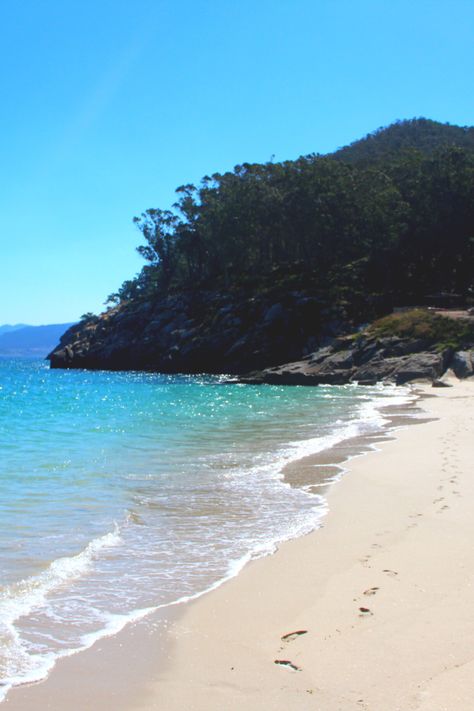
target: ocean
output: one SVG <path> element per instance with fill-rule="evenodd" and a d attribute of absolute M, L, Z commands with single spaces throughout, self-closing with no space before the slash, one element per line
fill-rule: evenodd
<path fill-rule="evenodd" d="M 58 658 L 85 650 L 100 638 L 117 632 L 128 623 L 162 607 L 183 603 L 206 592 L 237 573 L 251 559 L 272 553 L 279 543 L 317 528 L 326 512 L 326 501 L 314 486 L 292 487 L 283 479 L 285 465 L 361 434 L 380 432 L 386 423 L 385 405 L 401 405 L 414 397 L 408 388 L 343 386 L 297 387 L 237 385 L 222 377 L 50 370 L 43 360 L 0 359 L 0 427 L 2 454 L 0 461 L 0 700 L 12 686 L 46 677 Z"/>

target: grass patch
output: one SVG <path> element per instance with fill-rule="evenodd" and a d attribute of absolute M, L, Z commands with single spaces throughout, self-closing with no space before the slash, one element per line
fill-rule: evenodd
<path fill-rule="evenodd" d="M 422 339 L 441 349 L 448 347 L 458 349 L 464 346 L 474 344 L 474 325 L 472 321 L 465 319 L 455 319 L 433 313 L 424 309 L 415 309 L 389 315 L 375 321 L 368 327 L 366 334 L 376 338 L 389 337 L 394 337 L 417 339 Z"/>

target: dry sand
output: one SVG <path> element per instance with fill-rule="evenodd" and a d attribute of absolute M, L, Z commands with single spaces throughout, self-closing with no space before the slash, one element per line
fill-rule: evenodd
<path fill-rule="evenodd" d="M 453 388 L 425 391 L 436 395 L 422 401 L 423 408 L 439 420 L 399 430 L 395 440 L 379 443 L 380 450 L 349 461 L 349 473 L 328 493 L 329 509 L 323 528 L 303 538 L 284 544 L 276 555 L 251 563 L 238 577 L 189 606 L 171 623 L 166 639 L 152 637 L 149 620 L 90 651 L 61 662 L 45 683 L 11 692 L 5 706 L 6 711 L 110 709 L 177 711 L 353 711 L 471 711 L 474 707 L 474 477 L 474 382 L 456 382 Z M 306 632 L 284 641 L 281 636 L 298 631 Z M 291 662 L 295 669 L 274 660 Z"/>

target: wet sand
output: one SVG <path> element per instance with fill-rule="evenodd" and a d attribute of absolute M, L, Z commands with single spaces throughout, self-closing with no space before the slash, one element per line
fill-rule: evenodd
<path fill-rule="evenodd" d="M 150 617 L 85 652 L 61 661 L 46 682 L 12 691 L 4 707 L 10 711 L 35 709 L 68 710 L 112 708 L 116 710 L 209 711 L 257 710 L 392 711 L 463 711 L 472 708 L 473 633 L 474 535 L 472 458 L 474 454 L 474 384 L 465 382 L 448 389 L 431 390 L 421 405 L 433 421 L 396 431 L 395 438 L 377 442 L 378 451 L 344 462 L 350 473 L 328 491 L 329 512 L 322 528 L 305 537 L 282 545 L 276 555 L 250 563 L 238 577 L 179 611 L 167 611 L 168 626 Z M 302 468 L 333 465 L 333 460 L 302 463 Z"/>

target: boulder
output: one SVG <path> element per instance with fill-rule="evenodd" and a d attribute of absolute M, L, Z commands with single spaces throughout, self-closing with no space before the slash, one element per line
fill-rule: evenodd
<path fill-rule="evenodd" d="M 432 381 L 437 379 L 441 376 L 445 369 L 445 353 L 422 352 L 402 357 L 392 373 L 391 376 L 397 384 L 402 384 L 419 380 L 427 380 Z"/>
<path fill-rule="evenodd" d="M 331 346 L 325 346 L 320 348 L 314 352 L 308 355 L 304 360 L 308 360 L 308 362 L 313 363 L 321 363 L 329 356 L 334 352 Z"/>
<path fill-rule="evenodd" d="M 385 359 L 379 356 L 378 356 L 356 369 L 351 378 L 352 382 L 356 382 L 362 385 L 373 385 L 379 381 L 390 380 L 393 372 L 400 363 L 400 359 L 396 358 L 391 358 Z"/>
<path fill-rule="evenodd" d="M 451 361 L 450 366 L 453 371 L 458 378 L 464 378 L 474 376 L 474 351 L 470 350 L 466 350 L 464 351 L 459 351 L 454 354 Z"/>
<path fill-rule="evenodd" d="M 266 325 L 272 325 L 276 322 L 280 321 L 284 318 L 285 312 L 281 303 L 276 303 L 271 306 L 266 312 L 263 320 Z"/>

